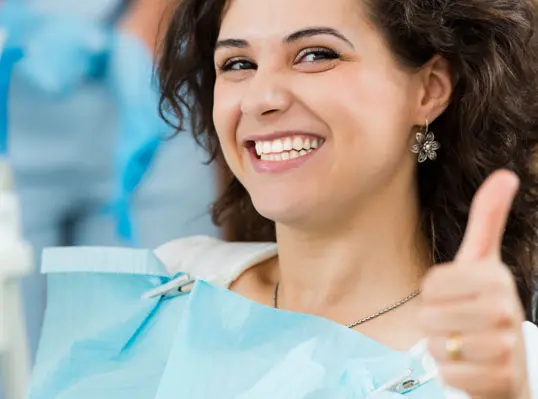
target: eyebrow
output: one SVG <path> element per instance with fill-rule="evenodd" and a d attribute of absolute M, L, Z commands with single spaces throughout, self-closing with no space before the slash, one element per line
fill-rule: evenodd
<path fill-rule="evenodd" d="M 353 48 L 354 47 L 350 40 L 346 38 L 346 36 L 337 30 L 333 28 L 327 27 L 312 27 L 310 28 L 303 29 L 293 33 L 286 37 L 285 42 L 290 43 L 297 41 L 304 38 L 312 37 L 320 35 L 330 35 L 340 39 L 348 44 Z"/>
<path fill-rule="evenodd" d="M 348 38 L 336 29 L 328 27 L 310 27 L 295 32 L 287 36 L 284 40 L 285 43 L 292 43 L 302 39 L 322 35 L 331 35 L 345 42 L 353 48 L 355 47 Z M 218 41 L 215 46 L 215 51 L 221 48 L 247 48 L 251 45 L 245 39 L 224 39 Z"/>

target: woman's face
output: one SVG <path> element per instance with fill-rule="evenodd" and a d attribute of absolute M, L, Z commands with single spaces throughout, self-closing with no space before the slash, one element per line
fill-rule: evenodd
<path fill-rule="evenodd" d="M 390 192 L 389 187 L 399 186 L 411 189 L 416 161 L 416 157 L 409 151 L 417 124 L 423 124 L 427 115 L 420 115 L 423 80 L 420 74 L 404 68 L 394 58 L 380 34 L 366 18 L 366 11 L 358 0 L 232 0 L 224 14 L 215 55 L 216 78 L 214 104 L 214 121 L 224 154 L 231 169 L 248 191 L 256 208 L 264 216 L 280 223 L 294 223 L 316 218 L 346 216 L 358 211 L 361 204 Z"/>

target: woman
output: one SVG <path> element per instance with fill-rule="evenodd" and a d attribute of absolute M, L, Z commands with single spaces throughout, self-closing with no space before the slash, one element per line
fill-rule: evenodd
<path fill-rule="evenodd" d="M 156 252 L 166 269 L 146 252 L 134 254 L 100 249 L 47 251 L 43 267 L 51 276 L 51 298 L 31 398 L 52 397 L 221 398 L 428 398 L 451 397 L 538 399 L 538 333 L 532 308 L 536 245 L 537 175 L 532 154 L 538 140 L 538 10 L 534 0 L 499 1 L 343 0 L 183 0 L 174 12 L 163 50 L 160 71 L 164 108 L 176 111 L 179 129 L 186 126 L 185 107 L 191 112 L 194 132 L 216 160 L 224 158 L 232 174 L 227 191 L 214 207 L 216 220 L 243 223 L 243 240 L 278 242 L 241 244 L 196 237 L 169 243 Z"/>

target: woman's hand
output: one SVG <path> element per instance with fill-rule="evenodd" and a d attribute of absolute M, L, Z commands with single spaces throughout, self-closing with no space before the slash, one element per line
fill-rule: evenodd
<path fill-rule="evenodd" d="M 508 171 L 500 171 L 493 174 L 478 191 L 474 199 L 464 240 L 456 258 L 452 263 L 435 267 L 426 278 L 423 285 L 421 321 L 428 337 L 430 352 L 437 361 L 442 377 L 447 384 L 466 392 L 474 399 L 530 399 L 525 350 L 522 328 L 524 314 L 514 279 L 507 266 L 502 263 L 501 252 L 502 239 L 507 218 L 519 184 L 517 177 Z"/>

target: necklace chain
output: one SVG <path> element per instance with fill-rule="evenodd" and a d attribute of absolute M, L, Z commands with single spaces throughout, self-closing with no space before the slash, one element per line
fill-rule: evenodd
<path fill-rule="evenodd" d="M 376 318 L 397 308 L 401 306 L 410 301 L 416 297 L 421 293 L 421 289 L 418 289 L 407 296 L 401 299 L 397 302 L 393 304 L 389 305 L 382 309 L 366 317 L 360 319 L 351 323 L 345 326 L 350 329 Z M 273 298 L 273 307 L 278 310 L 278 302 L 279 282 L 277 282 L 274 289 Z"/>

